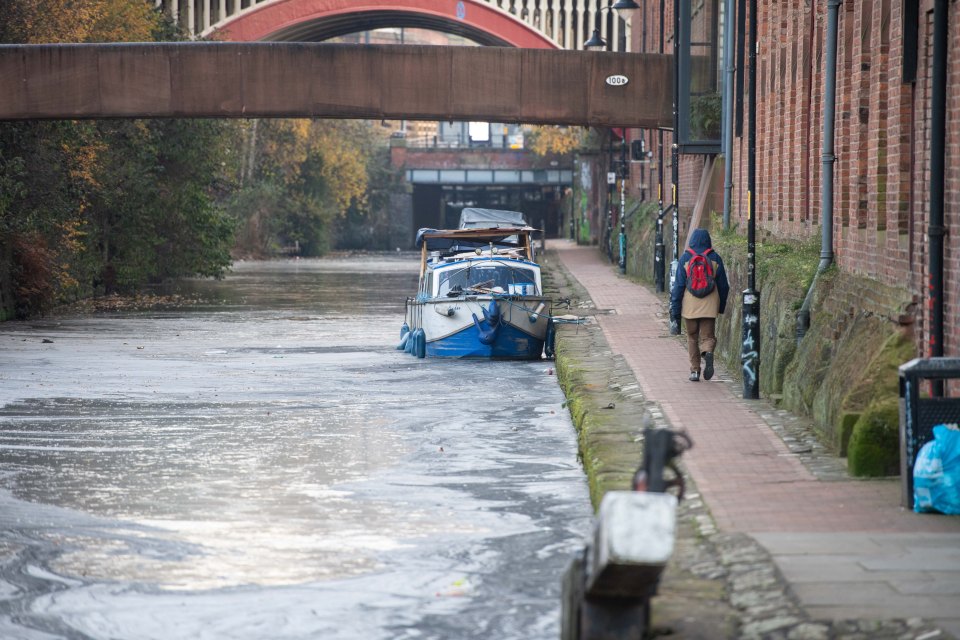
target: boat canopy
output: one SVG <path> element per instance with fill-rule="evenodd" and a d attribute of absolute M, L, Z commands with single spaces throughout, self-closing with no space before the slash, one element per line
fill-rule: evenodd
<path fill-rule="evenodd" d="M 428 251 L 438 251 L 442 253 L 451 253 L 469 251 L 479 248 L 486 248 L 491 244 L 499 248 L 518 248 L 526 250 L 529 246 L 529 235 L 537 230 L 530 227 L 504 227 L 495 229 L 489 228 L 446 230 L 439 230 L 428 228 L 422 228 L 417 232 L 416 244 L 417 248 L 424 248 Z"/>
<path fill-rule="evenodd" d="M 462 210 L 459 225 L 460 229 L 514 227 L 528 227 L 527 222 L 522 213 L 517 211 L 481 208 L 467 207 Z"/>

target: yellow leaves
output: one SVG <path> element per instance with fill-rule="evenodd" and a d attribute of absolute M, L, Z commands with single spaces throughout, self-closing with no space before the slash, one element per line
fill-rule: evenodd
<path fill-rule="evenodd" d="M 101 186 L 96 177 L 99 169 L 99 157 L 108 148 L 103 140 L 95 138 L 85 144 L 74 147 L 64 144 L 61 147 L 69 164 L 68 170 L 71 178 L 90 188 L 95 188 Z"/>
<path fill-rule="evenodd" d="M 154 41 L 153 34 L 159 24 L 160 16 L 147 2 L 140 0 L 0 0 L 0 37 L 3 41 L 33 44 L 56 43 Z"/>
<path fill-rule="evenodd" d="M 99 0 L 99 14 L 86 40 L 88 42 L 150 42 L 155 40 L 154 34 L 159 26 L 160 14 L 150 7 L 150 3 L 140 0 Z"/>
<path fill-rule="evenodd" d="M 326 184 L 338 214 L 343 216 L 352 203 L 365 204 L 368 185 L 367 172 L 367 160 L 361 143 L 364 139 L 364 133 L 354 128 L 365 124 L 347 121 L 331 121 L 299 119 L 290 120 L 265 121 L 260 124 L 270 127 L 269 135 L 262 136 L 261 151 L 265 157 L 265 165 L 287 185 L 291 185 L 304 178 L 303 172 L 312 167 Z"/>
<path fill-rule="evenodd" d="M 351 132 L 350 123 L 336 123 L 328 122 L 317 132 L 314 151 L 323 154 L 323 162 L 321 174 L 330 184 L 339 214 L 343 215 L 354 200 L 361 205 L 366 203 L 368 181 L 366 158 Z"/>
<path fill-rule="evenodd" d="M 82 252 L 84 249 L 83 240 L 87 233 L 84 229 L 87 225 L 87 221 L 79 219 L 71 219 L 60 223 L 58 227 L 61 233 L 61 241 L 62 245 L 72 252 Z"/>
<path fill-rule="evenodd" d="M 5 41 L 33 44 L 50 43 L 75 43 L 85 41 L 93 29 L 100 16 L 102 0 L 3 0 L 0 4 L 0 23 L 6 23 L 3 27 Z"/>
<path fill-rule="evenodd" d="M 527 147 L 538 155 L 557 154 L 563 154 L 573 152 L 581 146 L 584 137 L 581 128 L 550 126 L 537 126 L 527 138 Z"/>

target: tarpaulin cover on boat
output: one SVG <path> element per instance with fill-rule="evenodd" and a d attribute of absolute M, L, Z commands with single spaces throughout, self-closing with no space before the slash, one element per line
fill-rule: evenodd
<path fill-rule="evenodd" d="M 492 243 L 499 247 L 523 247 L 519 242 L 518 235 L 523 237 L 536 230 L 529 227 L 504 227 L 493 230 L 486 228 L 451 230 L 439 230 L 428 228 L 422 228 L 417 232 L 416 245 L 420 249 L 426 242 L 427 250 L 444 252 L 454 248 L 460 251 L 486 247 Z"/>
<path fill-rule="evenodd" d="M 516 211 L 481 208 L 467 207 L 462 210 L 459 225 L 460 229 L 477 228 L 518 227 L 526 227 L 527 223 L 522 213 Z"/>

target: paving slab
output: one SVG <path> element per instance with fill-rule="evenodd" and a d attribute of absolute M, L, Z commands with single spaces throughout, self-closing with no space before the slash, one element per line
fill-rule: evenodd
<path fill-rule="evenodd" d="M 688 430 L 696 446 L 684 456 L 684 463 L 697 486 L 717 528 L 721 533 L 750 535 L 765 548 L 810 618 L 823 620 L 925 618 L 938 622 L 942 630 L 960 638 L 960 600 L 956 588 L 960 577 L 960 517 L 914 513 L 899 506 L 900 486 L 899 479 L 859 480 L 847 476 L 844 463 L 805 436 L 802 420 L 764 400 L 743 400 L 736 378 L 719 362 L 714 380 L 689 383 L 684 337 L 669 337 L 667 297 L 618 273 L 594 247 L 582 247 L 568 241 L 555 241 L 551 247 L 567 270 L 589 294 L 594 305 L 614 312 L 595 316 L 613 352 L 624 359 L 634 373 L 640 391 L 673 428 Z"/>

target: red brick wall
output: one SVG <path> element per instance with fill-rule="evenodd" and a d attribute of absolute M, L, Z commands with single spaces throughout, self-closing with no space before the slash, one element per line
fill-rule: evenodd
<path fill-rule="evenodd" d="M 930 64 L 932 53 L 932 0 L 921 0 L 917 82 L 906 85 L 902 79 L 903 51 L 902 4 L 901 0 L 846 0 L 840 5 L 834 177 L 834 251 L 837 265 L 844 271 L 875 279 L 886 285 L 905 288 L 924 304 L 917 305 L 918 350 L 928 356 L 928 247 Z M 759 0 L 759 47 L 757 74 L 757 188 L 754 201 L 759 230 L 778 236 L 797 239 L 820 236 L 823 111 L 827 2 L 806 3 Z M 945 201 L 945 354 L 960 357 L 960 1 L 949 5 L 948 96 Z M 746 229 L 747 144 L 745 120 L 742 138 L 734 138 L 734 153 L 732 221 Z M 680 210 L 688 215 L 696 195 L 703 160 L 689 157 L 681 159 Z M 657 3 L 647 3 L 647 51 L 659 51 L 659 20 Z M 672 3 L 667 3 L 665 51 L 672 54 Z M 640 51 L 640 16 L 634 19 L 632 50 Z M 649 193 L 656 195 L 655 179 Z"/>

